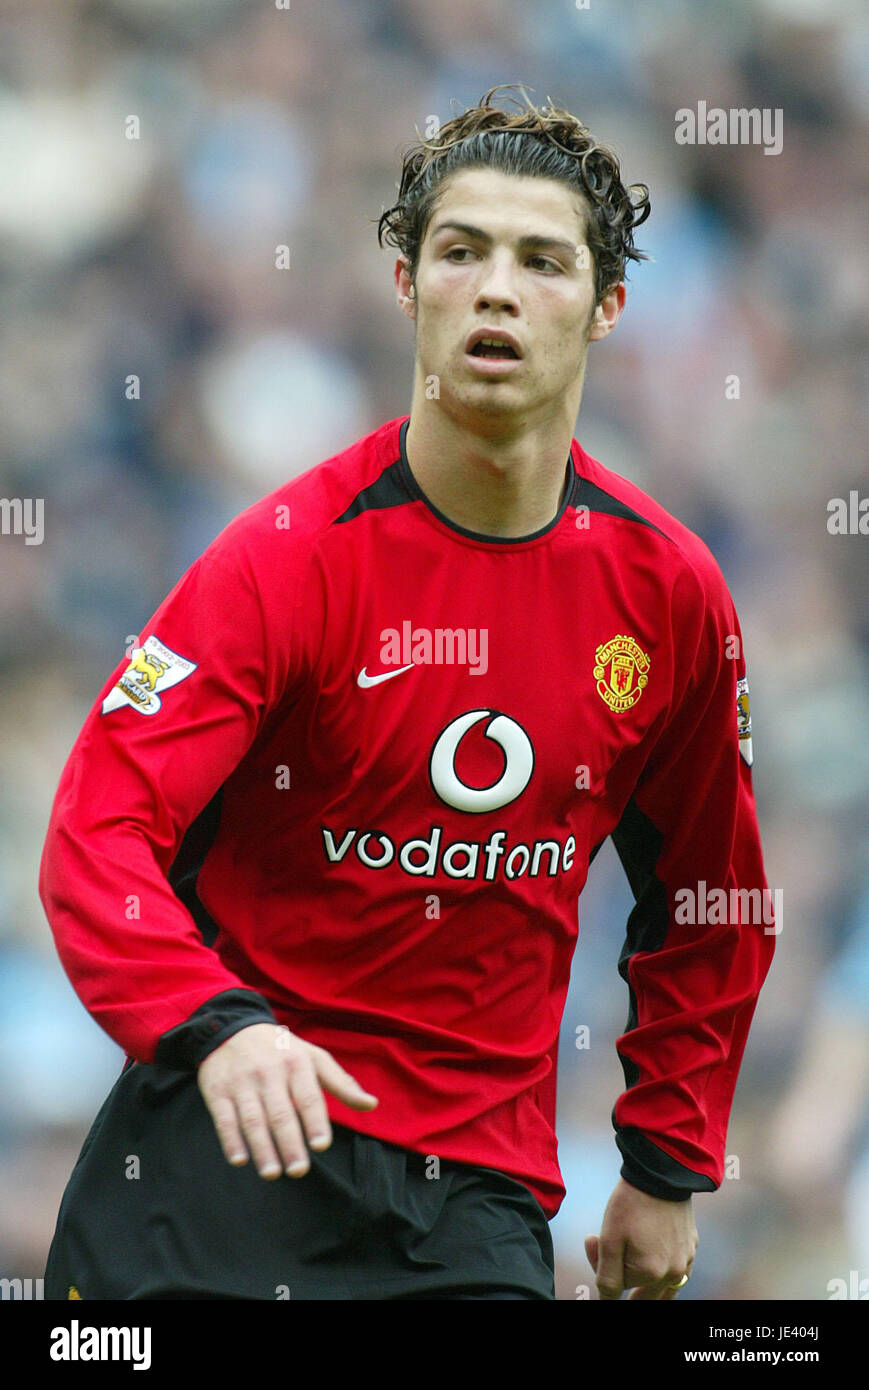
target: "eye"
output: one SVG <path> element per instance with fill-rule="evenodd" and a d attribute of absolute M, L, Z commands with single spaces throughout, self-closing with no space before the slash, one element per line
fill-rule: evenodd
<path fill-rule="evenodd" d="M 447 259 L 452 259 L 455 257 L 463 257 L 470 256 L 474 254 L 468 247 L 454 247 L 447 251 L 444 258 Z M 462 260 L 456 263 L 464 263 Z"/>
<path fill-rule="evenodd" d="M 536 255 L 529 258 L 528 263 L 538 269 L 542 269 L 548 271 L 559 272 L 563 269 L 558 263 L 549 257 L 542 255 Z"/>

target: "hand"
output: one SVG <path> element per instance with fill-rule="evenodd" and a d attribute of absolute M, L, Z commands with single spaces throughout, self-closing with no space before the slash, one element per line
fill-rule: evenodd
<path fill-rule="evenodd" d="M 261 1177 L 275 1180 L 285 1171 L 291 1177 L 302 1177 L 311 1167 L 298 1117 L 300 1117 L 311 1149 L 322 1152 L 332 1143 L 332 1132 L 321 1086 L 354 1109 L 367 1110 L 377 1106 L 378 1098 L 366 1092 L 335 1060 L 328 1051 L 307 1042 L 278 1025 L 259 1022 L 238 1031 L 206 1057 L 198 1067 L 198 1084 L 213 1121 L 225 1156 L 232 1165 L 244 1165 L 251 1154 Z"/>
<path fill-rule="evenodd" d="M 685 1273 L 690 1276 L 698 1242 L 691 1198 L 683 1202 L 673 1202 L 653 1197 L 620 1179 L 608 1202 L 600 1235 L 589 1235 L 585 1242 L 586 1254 L 595 1272 L 601 1300 L 617 1300 L 625 1289 L 632 1288 L 631 1300 L 673 1300 L 678 1290 L 668 1286 L 677 1285 Z"/>

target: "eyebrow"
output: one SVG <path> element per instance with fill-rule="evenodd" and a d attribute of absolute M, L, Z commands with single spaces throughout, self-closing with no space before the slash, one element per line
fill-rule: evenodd
<path fill-rule="evenodd" d="M 529 234 L 519 238 L 519 246 L 525 249 L 535 249 L 559 247 L 575 255 L 578 243 L 573 243 L 559 238 Z M 468 224 L 452 221 L 444 221 L 433 228 L 431 234 L 433 238 L 443 231 L 450 230 L 458 231 L 487 245 L 492 245 L 493 237 L 484 230 Z"/>

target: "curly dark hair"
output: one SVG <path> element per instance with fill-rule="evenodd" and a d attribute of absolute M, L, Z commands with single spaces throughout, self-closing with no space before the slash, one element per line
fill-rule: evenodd
<path fill-rule="evenodd" d="M 647 254 L 633 246 L 633 230 L 645 221 L 651 210 L 648 186 L 641 183 L 626 187 L 621 181 L 618 157 L 611 149 L 598 143 L 576 116 L 553 105 L 549 97 L 544 107 L 534 107 L 522 86 L 504 84 L 490 89 L 476 107 L 469 108 L 446 123 L 432 141 L 424 140 L 417 129 L 418 142 L 404 153 L 398 201 L 379 216 L 377 241 L 397 247 L 408 259 L 411 277 L 415 277 L 422 242 L 441 184 L 450 174 L 469 167 L 484 166 L 512 174 L 556 178 L 572 186 L 584 195 L 588 208 L 586 240 L 594 262 L 597 303 L 611 286 L 624 280 L 626 260 L 649 260 Z M 522 98 L 506 97 L 518 110 L 505 109 L 492 102 L 496 93 L 518 91 Z"/>

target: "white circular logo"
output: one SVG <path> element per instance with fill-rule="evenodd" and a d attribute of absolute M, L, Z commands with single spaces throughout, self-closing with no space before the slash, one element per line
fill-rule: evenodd
<path fill-rule="evenodd" d="M 432 785 L 439 798 L 448 805 L 465 812 L 482 813 L 500 808 L 515 800 L 524 790 L 530 780 L 534 765 L 534 754 L 530 739 L 518 723 L 507 715 L 484 709 L 467 712 L 453 720 L 438 737 L 431 754 L 429 771 Z M 470 787 L 461 781 L 455 770 L 455 758 L 459 743 L 469 730 L 481 721 L 491 719 L 484 735 L 499 745 L 505 757 L 504 770 L 499 779 L 489 787 L 479 788 Z"/>

